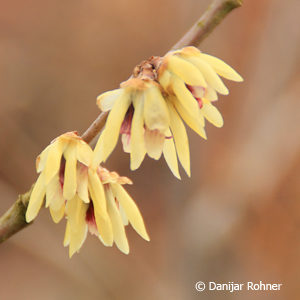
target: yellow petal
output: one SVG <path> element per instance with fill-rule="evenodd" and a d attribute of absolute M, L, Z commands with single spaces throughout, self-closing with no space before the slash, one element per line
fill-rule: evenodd
<path fill-rule="evenodd" d="M 128 254 L 129 252 L 129 247 L 123 223 L 122 218 L 116 204 L 114 197 L 110 188 L 106 190 L 106 194 L 107 204 L 108 213 L 110 217 L 112 225 L 113 234 L 114 240 L 117 246 L 123 253 Z"/>
<path fill-rule="evenodd" d="M 205 139 L 207 139 L 206 133 L 204 129 L 204 118 L 200 113 L 200 111 L 198 107 L 197 117 L 195 118 L 190 115 L 178 100 L 177 98 L 173 97 L 172 98 L 172 102 L 174 105 L 176 109 L 182 118 L 191 129 L 192 129 L 202 137 Z"/>
<path fill-rule="evenodd" d="M 143 116 L 144 106 L 144 99 L 140 97 L 134 99 L 134 112 L 131 129 L 131 147 L 130 162 L 130 166 L 131 170 L 136 170 L 141 164 L 145 156 L 146 152 L 146 150 L 144 138 L 144 120 Z"/>
<path fill-rule="evenodd" d="M 92 163 L 91 162 L 93 155 L 93 151 L 89 145 L 83 141 L 79 140 L 76 144 L 76 148 L 77 154 L 76 153 L 77 160 L 86 166 L 88 166 Z"/>
<path fill-rule="evenodd" d="M 77 226 L 81 223 L 83 218 L 85 219 L 86 212 L 88 208 L 88 204 L 84 203 L 78 196 L 79 195 L 75 195 L 72 199 L 68 200 L 66 206 L 66 214 L 71 227 L 72 232 L 73 231 L 77 231 Z"/>
<path fill-rule="evenodd" d="M 221 94 L 226 95 L 230 92 L 228 90 L 213 68 L 204 60 L 198 57 L 192 57 L 188 59 L 191 62 L 201 71 L 204 76 L 204 77 L 208 84 L 218 92 Z"/>
<path fill-rule="evenodd" d="M 165 141 L 163 149 L 163 153 L 166 161 L 173 174 L 176 178 L 181 179 L 180 176 L 178 168 L 178 164 L 176 151 L 172 135 L 170 131 L 170 129 L 167 134 L 167 137 L 172 137 L 170 138 L 166 138 Z"/>
<path fill-rule="evenodd" d="M 189 177 L 190 177 L 190 162 L 189 145 L 188 138 L 185 127 L 182 121 L 176 111 L 174 107 L 171 103 L 168 104 L 171 118 L 171 122 L 170 126 L 174 139 L 178 156 L 179 159 L 184 169 Z"/>
<path fill-rule="evenodd" d="M 71 229 L 70 230 L 70 236 L 69 251 L 69 255 L 70 259 L 72 257 L 74 253 L 79 252 L 79 251 L 83 244 L 86 238 L 88 229 L 87 226 L 88 225 L 84 222 L 81 222 L 79 226 L 78 225 L 78 229 L 76 232 Z"/>
<path fill-rule="evenodd" d="M 65 149 L 64 156 L 66 161 L 65 166 L 64 178 L 63 191 L 63 195 L 66 200 L 68 200 L 72 199 L 75 195 L 77 187 L 76 173 L 77 163 L 76 153 L 76 149 L 75 145 L 71 144 L 70 144 L 66 150 Z"/>
<path fill-rule="evenodd" d="M 242 82 L 243 80 L 243 78 L 231 67 L 223 61 L 222 60 L 210 55 L 206 54 L 201 54 L 201 58 L 202 58 L 213 67 L 214 70 L 221 76 L 225 78 L 233 81 Z"/>
<path fill-rule="evenodd" d="M 172 55 L 168 57 L 168 69 L 169 69 L 175 74 L 183 80 L 186 84 L 194 86 L 200 86 L 204 87 L 208 86 L 202 74 L 193 64 L 186 60 L 175 55 Z"/>
<path fill-rule="evenodd" d="M 55 175 L 49 183 L 46 188 L 46 203 L 45 207 L 51 206 L 53 210 L 59 210 L 63 204 L 64 202 L 63 194 L 62 193 L 62 189 L 61 185 L 59 181 L 59 176 L 57 175 Z"/>
<path fill-rule="evenodd" d="M 87 231 L 87 225 L 85 219 L 88 205 L 83 202 L 76 194 L 71 200 L 67 201 L 66 209 L 65 209 L 68 220 L 69 228 L 70 232 L 69 255 L 70 257 L 76 252 L 80 249 L 86 237 Z"/>
<path fill-rule="evenodd" d="M 106 161 L 106 160 L 116 146 L 118 139 L 122 122 L 129 107 L 131 103 L 130 93 L 125 91 L 124 91 L 116 100 L 114 105 L 108 116 L 106 123 L 105 128 L 100 137 L 98 141 L 94 151 L 94 155 L 93 166 L 98 166 L 101 161 Z"/>
<path fill-rule="evenodd" d="M 190 87 L 192 90 L 192 95 L 196 98 L 203 98 L 205 93 L 206 88 L 204 88 L 200 86 L 194 86 Z"/>
<path fill-rule="evenodd" d="M 204 104 L 201 110 L 201 111 L 207 120 L 217 127 L 222 127 L 224 123 L 223 119 L 221 114 L 216 107 L 209 103 L 205 104 Z"/>
<path fill-rule="evenodd" d="M 121 137 L 121 139 L 123 147 L 123 151 L 126 153 L 130 153 L 131 151 L 131 138 L 130 134 L 122 134 Z"/>
<path fill-rule="evenodd" d="M 177 77 L 173 76 L 175 77 L 172 77 L 172 86 L 175 94 L 177 98 L 181 104 L 190 115 L 192 118 L 197 119 L 198 117 L 198 112 L 199 108 L 197 100 L 195 99 L 191 93 L 187 88 L 183 82 Z"/>
<path fill-rule="evenodd" d="M 218 96 L 215 90 L 209 86 L 208 86 L 205 91 L 204 98 L 205 98 L 210 101 L 214 101 L 218 100 Z"/>
<path fill-rule="evenodd" d="M 89 169 L 88 173 L 89 179 L 89 191 L 93 202 L 95 218 L 98 230 L 105 244 L 109 245 L 113 245 L 113 236 L 111 222 L 109 217 L 107 213 L 106 202 L 104 191 L 102 184 L 97 174 L 93 169 Z"/>
<path fill-rule="evenodd" d="M 53 210 L 53 209 L 50 205 L 49 211 L 50 209 L 50 213 L 52 218 L 55 223 L 59 223 L 64 216 L 65 210 L 65 204 L 63 204 L 59 210 Z"/>
<path fill-rule="evenodd" d="M 64 245 L 64 247 L 68 246 L 70 242 L 70 226 L 68 221 L 67 221 L 65 233 L 63 245 Z"/>
<path fill-rule="evenodd" d="M 158 80 L 162 87 L 163 87 L 167 92 L 169 88 L 169 84 L 171 83 L 171 80 L 172 76 L 170 72 L 164 68 L 165 69 L 159 69 L 158 72 Z"/>
<path fill-rule="evenodd" d="M 144 91 L 144 118 L 146 126 L 151 130 L 157 129 L 163 132 L 168 129 L 169 123 L 169 115 L 167 107 L 166 102 L 161 93 L 161 92 L 157 86 L 153 86 L 148 88 L 148 89 Z"/>
<path fill-rule="evenodd" d="M 133 200 L 124 189 L 121 185 L 113 183 L 114 184 L 111 184 L 113 194 L 117 199 L 117 200 L 122 206 L 126 214 L 128 219 L 132 226 L 141 237 L 148 241 L 150 240 L 145 228 L 144 222 L 139 210 L 137 206 Z"/>
<path fill-rule="evenodd" d="M 32 192 L 30 196 L 29 204 L 26 213 L 26 222 L 28 223 L 32 221 L 37 215 L 42 205 L 46 191 L 46 190 L 44 182 L 43 173 L 38 177 L 38 178 L 33 188 Z"/>
<path fill-rule="evenodd" d="M 123 225 L 126 226 L 128 225 L 128 219 L 124 210 L 121 204 L 119 202 L 119 209 L 121 217 L 122 217 Z"/>
<path fill-rule="evenodd" d="M 49 151 L 52 145 L 51 144 L 47 146 L 37 158 L 36 161 L 36 169 L 37 173 L 40 173 L 45 167 L 48 156 Z"/>
<path fill-rule="evenodd" d="M 77 191 L 78 195 L 82 200 L 85 203 L 89 203 L 90 201 L 88 193 L 88 168 L 82 165 L 80 165 L 77 169 Z"/>
<path fill-rule="evenodd" d="M 97 97 L 97 104 L 100 109 L 104 112 L 111 110 L 119 96 L 121 95 L 122 91 L 122 89 L 117 89 L 103 93 Z"/>
<path fill-rule="evenodd" d="M 157 160 L 160 158 L 162 153 L 165 140 L 165 135 L 160 132 L 157 130 L 152 130 L 146 129 L 144 135 L 145 144 L 146 150 L 149 156 L 154 159 Z"/>
<path fill-rule="evenodd" d="M 55 175 L 56 174 L 58 174 L 60 168 L 61 158 L 64 149 L 65 143 L 58 138 L 57 140 L 52 143 L 48 153 L 47 159 L 43 173 L 45 173 L 45 184 L 47 185 L 50 181 Z"/>

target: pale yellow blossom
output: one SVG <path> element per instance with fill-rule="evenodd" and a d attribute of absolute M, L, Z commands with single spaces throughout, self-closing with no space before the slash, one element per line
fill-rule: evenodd
<path fill-rule="evenodd" d="M 66 209 L 67 223 L 64 241 L 64 245 L 69 247 L 69 253 L 70 257 L 81 248 L 86 236 L 88 230 L 99 238 L 105 246 L 112 246 L 114 242 L 118 248 L 125 254 L 129 254 L 129 246 L 124 227 L 130 223 L 139 235 L 148 241 L 150 240 L 145 227 L 143 219 L 137 206 L 133 200 L 121 185 L 133 183 L 126 177 L 120 177 L 116 172 L 110 172 L 100 166 L 97 170 L 91 169 L 88 170 L 89 191 L 91 201 L 87 204 L 78 196 L 67 202 Z"/>
<path fill-rule="evenodd" d="M 81 181 L 80 179 L 85 170 L 90 165 L 93 153 L 89 145 L 82 140 L 75 132 L 69 132 L 57 137 L 38 157 L 36 163 L 37 172 L 40 174 L 34 186 L 29 202 L 28 208 L 26 214 L 26 221 L 30 222 L 36 217 L 43 203 L 44 198 L 46 198 L 46 207 L 49 207 L 54 222 L 58 222 L 63 218 L 65 209 L 65 201 L 70 200 L 78 193 L 82 196 L 85 201 L 89 201 L 87 195 L 82 192 L 82 187 L 85 183 L 84 175 Z"/>
<path fill-rule="evenodd" d="M 109 113 L 105 127 L 99 139 L 94 152 L 93 164 L 97 165 L 101 162 L 106 160 L 114 149 L 121 133 L 124 152 L 130 153 L 130 164 L 131 170 L 135 170 L 141 165 L 146 153 L 152 158 L 157 160 L 163 154 L 168 165 L 175 176 L 180 179 L 177 157 L 189 177 L 190 175 L 190 159 L 188 138 L 183 121 L 202 137 L 206 140 L 205 119 L 219 128 L 223 126 L 223 118 L 219 111 L 211 102 L 218 100 L 218 93 L 225 95 L 229 92 L 219 76 L 236 81 L 242 81 L 241 76 L 229 66 L 219 59 L 200 52 L 196 47 L 187 47 L 180 50 L 168 52 L 163 58 L 154 57 L 144 62 L 145 69 L 142 64 L 137 67 L 138 72 L 132 78 L 121 84 L 120 88 L 100 95 L 96 101 L 101 110 Z"/>
<path fill-rule="evenodd" d="M 226 96 L 229 92 L 219 75 L 227 79 L 235 81 L 243 81 L 242 77 L 226 63 L 215 57 L 203 53 L 194 47 L 187 47 L 182 49 L 170 52 L 164 57 L 158 70 L 158 80 L 169 95 L 170 100 L 182 118 L 187 124 L 191 128 L 204 138 L 207 138 L 203 129 L 205 123 L 205 119 L 217 127 L 223 127 L 223 120 L 222 116 L 218 110 L 212 103 L 218 99 L 217 92 Z"/>
<path fill-rule="evenodd" d="M 158 160 L 163 153 L 167 163 L 176 177 L 180 178 L 178 168 L 177 158 L 176 150 L 188 174 L 190 173 L 188 142 L 178 150 L 179 140 L 183 139 L 187 140 L 185 129 L 178 130 L 177 125 L 175 121 L 177 114 L 168 104 L 159 84 L 154 81 L 137 78 L 132 78 L 121 84 L 121 88 L 101 94 L 98 98 L 97 103 L 102 111 L 110 111 L 108 117 L 105 127 L 99 139 L 95 149 L 94 166 L 106 160 L 116 146 L 120 134 L 122 135 L 123 151 L 130 153 L 130 166 L 131 170 L 137 169 L 141 164 L 144 159 L 146 153 L 152 158 Z M 175 149 L 174 141 L 174 129 L 176 131 L 177 141 L 175 141 L 178 144 Z"/>
<path fill-rule="evenodd" d="M 65 216 L 67 221 L 64 245 L 69 247 L 70 258 L 74 253 L 79 251 L 86 238 L 88 230 L 95 235 L 107 246 L 112 246 L 114 242 L 120 250 L 126 254 L 130 251 L 124 228 L 129 222 L 133 227 L 144 239 L 149 240 L 142 217 L 135 203 L 121 185 L 133 183 L 128 178 L 119 176 L 116 172 L 110 172 L 100 166 L 91 168 L 93 153 L 89 145 L 82 140 L 75 132 L 69 132 L 55 139 L 37 158 L 37 170 L 40 174 L 31 194 L 26 214 L 26 221 L 30 222 L 36 217 L 45 199 L 45 206 L 49 207 L 52 218 L 57 223 Z"/>

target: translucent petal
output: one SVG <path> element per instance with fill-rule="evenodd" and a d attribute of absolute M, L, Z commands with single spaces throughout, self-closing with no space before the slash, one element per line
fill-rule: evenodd
<path fill-rule="evenodd" d="M 46 187 L 46 203 L 45 207 L 51 206 L 53 210 L 59 210 L 63 204 L 65 202 L 64 201 L 61 184 L 60 184 L 58 175 L 55 175 Z"/>
<path fill-rule="evenodd" d="M 144 222 L 139 210 L 137 206 L 133 200 L 124 189 L 121 185 L 113 183 L 111 185 L 113 193 L 113 194 L 117 199 L 117 200 L 122 206 L 126 214 L 129 221 L 138 234 L 140 234 L 144 239 L 148 241 L 150 240 L 145 228 Z"/>
<path fill-rule="evenodd" d="M 157 129 L 163 132 L 167 130 L 169 126 L 169 115 L 167 107 L 166 102 L 161 93 L 161 92 L 157 86 L 153 86 L 148 88 L 148 89 L 144 91 L 144 118 L 146 126 L 151 130 Z"/>
<path fill-rule="evenodd" d="M 36 161 L 36 169 L 37 173 L 40 173 L 45 167 L 49 151 L 51 147 L 51 144 L 47 146 L 37 158 Z"/>
<path fill-rule="evenodd" d="M 165 66 L 162 66 L 158 71 L 158 80 L 162 87 L 167 91 L 168 91 L 170 82 L 171 82 L 171 77 L 172 77 L 171 73 L 167 70 L 166 71 Z"/>
<path fill-rule="evenodd" d="M 139 97 L 134 99 L 134 113 L 132 121 L 131 132 L 131 144 L 130 165 L 130 169 L 132 170 L 136 170 L 141 164 L 145 156 L 146 152 L 146 150 L 144 138 L 144 114 L 143 116 L 144 108 L 144 101 L 143 97 Z"/>
<path fill-rule="evenodd" d="M 63 245 L 64 245 L 64 247 L 68 246 L 70 242 L 70 226 L 68 221 L 67 221 L 65 233 Z"/>
<path fill-rule="evenodd" d="M 200 86 L 204 87 L 208 86 L 202 74 L 193 64 L 186 60 L 177 56 L 178 55 L 172 55 L 168 57 L 168 69 L 170 70 L 184 81 L 186 84 L 194 86 Z"/>
<path fill-rule="evenodd" d="M 111 110 L 119 96 L 121 95 L 122 91 L 122 89 L 117 89 L 103 93 L 97 97 L 97 104 L 100 109 L 104 112 Z"/>
<path fill-rule="evenodd" d="M 80 224 L 82 217 L 83 213 L 85 217 L 85 215 L 88 207 L 88 204 L 86 204 L 77 196 L 79 195 L 76 195 L 66 203 L 66 209 L 65 209 L 71 228 L 72 231 L 76 231 L 77 229 L 78 224 Z"/>
<path fill-rule="evenodd" d="M 113 245 L 113 236 L 111 222 L 109 217 L 107 213 L 106 202 L 104 191 L 102 184 L 96 172 L 89 168 L 88 174 L 89 178 L 89 191 L 93 202 L 95 218 L 98 230 L 105 244 L 109 245 Z"/>
<path fill-rule="evenodd" d="M 26 222 L 28 223 L 32 221 L 37 215 L 42 205 L 46 191 L 43 175 L 43 172 L 38 178 L 33 188 L 32 192 L 30 196 L 29 204 L 26 213 Z"/>
<path fill-rule="evenodd" d="M 165 135 L 160 132 L 157 130 L 152 130 L 146 129 L 144 135 L 145 144 L 146 150 L 149 156 L 154 159 L 157 160 L 160 158 L 162 153 L 165 140 Z"/>
<path fill-rule="evenodd" d="M 192 117 L 185 109 L 182 105 L 178 100 L 177 98 L 173 97 L 172 99 L 172 103 L 173 103 L 176 109 L 182 118 L 191 129 L 192 129 L 202 137 L 205 139 L 207 139 L 207 137 L 204 128 L 204 118 L 200 113 L 200 111 L 198 107 L 197 118 Z"/>
<path fill-rule="evenodd" d="M 207 120 L 211 123 L 217 127 L 222 127 L 224 123 L 223 118 L 221 114 L 216 107 L 209 103 L 205 104 L 204 104 L 201 110 L 201 111 Z"/>
<path fill-rule="evenodd" d="M 121 215 L 124 226 L 127 226 L 128 224 L 128 219 L 124 210 L 121 204 L 119 202 L 119 207 L 120 215 Z"/>
<path fill-rule="evenodd" d="M 126 153 L 130 153 L 131 151 L 131 138 L 130 134 L 122 134 L 121 139 L 123 147 L 123 151 Z"/>
<path fill-rule="evenodd" d="M 201 56 L 206 62 L 210 64 L 217 73 L 221 76 L 225 78 L 233 81 L 242 82 L 243 80 L 243 78 L 231 67 L 223 61 L 220 59 L 210 55 L 201 53 Z"/>
<path fill-rule="evenodd" d="M 205 98 L 211 101 L 215 101 L 218 100 L 218 96 L 215 90 L 209 86 L 208 86 L 205 91 L 204 98 Z"/>
<path fill-rule="evenodd" d="M 63 204 L 59 210 L 53 210 L 51 206 L 50 205 L 49 211 L 50 209 L 50 213 L 52 218 L 55 223 L 59 223 L 64 216 L 65 210 L 65 204 Z"/>
<path fill-rule="evenodd" d="M 61 158 L 64 148 L 64 144 L 66 143 L 62 142 L 59 138 L 51 144 L 51 148 L 49 150 L 46 163 L 43 172 L 45 175 L 45 184 L 47 185 L 50 181 L 55 175 L 56 174 L 58 174 L 60 168 Z"/>
<path fill-rule="evenodd" d="M 76 148 L 74 143 L 74 145 L 70 144 L 66 150 L 65 149 L 64 156 L 66 161 L 65 166 L 64 178 L 63 191 L 63 195 L 66 200 L 70 200 L 71 199 L 75 196 L 77 188 L 77 181 L 76 176 L 77 170 L 76 172 L 77 165 Z"/>
<path fill-rule="evenodd" d="M 168 104 L 171 118 L 171 122 L 170 126 L 175 142 L 178 157 L 184 169 L 189 177 L 190 177 L 190 162 L 189 145 L 187 133 L 183 123 L 176 111 L 173 105 L 170 102 L 169 106 Z"/>
<path fill-rule="evenodd" d="M 88 229 L 86 224 L 83 218 L 83 222 L 81 222 L 79 226 L 77 231 L 73 231 L 71 227 L 70 230 L 70 236 L 69 251 L 69 255 L 70 259 L 72 257 L 74 253 L 79 252 L 79 251 L 83 244 L 87 236 Z"/>
<path fill-rule="evenodd" d="M 228 90 L 220 78 L 212 67 L 204 60 L 198 57 L 192 57 L 188 59 L 191 62 L 201 71 L 204 76 L 204 77 L 208 84 L 218 92 L 221 94 L 226 95 L 230 92 Z"/>
<path fill-rule="evenodd" d="M 116 146 L 118 139 L 122 122 L 129 107 L 131 103 L 131 97 L 129 92 L 124 91 L 117 99 L 113 107 L 108 116 L 106 123 L 105 128 L 100 137 L 95 148 L 94 153 L 94 157 L 93 166 L 98 166 L 101 161 L 106 161 L 106 160 Z"/>
<path fill-rule="evenodd" d="M 129 247 L 123 223 L 122 218 L 116 204 L 114 197 L 110 188 L 109 187 L 106 191 L 107 206 L 108 212 L 109 215 L 111 220 L 113 233 L 114 240 L 117 246 L 123 253 L 128 254 L 129 252 Z"/>
<path fill-rule="evenodd" d="M 200 86 L 189 86 L 189 89 L 192 89 L 192 93 L 195 98 L 203 98 L 204 96 L 204 95 L 206 88 L 204 88 Z"/>
<path fill-rule="evenodd" d="M 70 229 L 70 236 L 69 253 L 70 257 L 76 252 L 80 249 L 86 237 L 87 231 L 87 225 L 85 219 L 88 205 L 83 202 L 76 194 L 71 200 L 67 201 L 66 212 Z"/>
<path fill-rule="evenodd" d="M 176 151 L 174 143 L 173 138 L 166 138 L 165 141 L 163 149 L 163 153 L 166 161 L 173 174 L 176 178 L 181 179 L 178 168 L 178 164 Z M 170 131 L 170 129 L 167 134 L 168 137 L 171 137 L 172 135 Z"/>
<path fill-rule="evenodd" d="M 84 203 L 89 203 L 90 201 L 88 193 L 88 168 L 83 165 L 79 165 L 77 169 L 77 193 Z"/>
<path fill-rule="evenodd" d="M 199 108 L 198 103 L 191 93 L 187 88 L 183 82 L 177 77 L 173 76 L 175 77 L 172 77 L 172 86 L 175 94 L 177 98 L 181 104 L 189 114 L 192 118 L 197 119 L 198 117 L 198 112 Z"/>
<path fill-rule="evenodd" d="M 77 153 L 76 156 L 78 161 L 87 166 L 88 166 L 92 163 L 91 162 L 93 155 L 93 151 L 89 145 L 83 141 L 78 141 L 76 144 L 76 149 Z"/>

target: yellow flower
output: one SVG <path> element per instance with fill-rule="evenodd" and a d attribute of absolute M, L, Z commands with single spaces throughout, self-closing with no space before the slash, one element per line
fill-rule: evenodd
<path fill-rule="evenodd" d="M 94 166 L 106 160 L 116 146 L 120 133 L 122 136 L 122 140 L 124 151 L 130 153 L 131 164 L 130 164 L 131 170 L 135 170 L 141 165 L 146 153 L 152 158 L 158 160 L 163 152 L 168 165 L 176 177 L 180 178 L 178 170 L 176 151 L 177 150 L 178 156 L 186 171 L 189 175 L 189 152 L 186 132 L 182 123 L 173 107 L 168 104 L 158 83 L 152 80 L 137 78 L 132 78 L 121 84 L 121 88 L 101 94 L 98 98 L 97 103 L 102 111 L 110 111 L 104 130 L 101 135 L 96 146 L 95 151 Z M 175 150 L 174 139 L 176 144 Z"/>
<path fill-rule="evenodd" d="M 88 187 L 91 201 L 87 204 L 77 196 L 70 201 L 68 201 L 66 206 L 67 222 L 64 243 L 65 247 L 69 245 L 69 253 L 70 257 L 80 249 L 86 237 L 87 230 L 94 234 L 102 241 L 105 246 L 112 246 L 114 241 L 119 249 L 125 254 L 129 254 L 129 247 L 124 227 L 130 223 L 139 235 L 149 242 L 149 237 L 146 231 L 143 219 L 138 208 L 133 200 L 121 185 L 133 183 L 126 177 L 120 177 L 116 172 L 110 172 L 100 166 L 97 170 L 91 169 L 88 170 Z"/>
<path fill-rule="evenodd" d="M 82 174 L 86 168 L 90 165 L 93 154 L 92 149 L 78 136 L 76 132 L 69 132 L 57 137 L 38 157 L 36 163 L 37 172 L 40 174 L 34 186 L 29 202 L 28 208 L 26 212 L 26 221 L 30 222 L 36 217 L 43 203 L 44 198 L 46 195 L 46 207 L 49 207 L 53 221 L 57 223 L 63 218 L 65 209 L 65 201 L 70 200 L 75 196 L 76 192 L 86 201 L 88 201 L 87 193 L 83 191 L 82 186 L 87 182 Z"/>
<path fill-rule="evenodd" d="M 52 218 L 57 223 L 66 215 L 67 222 L 64 245 L 69 245 L 69 257 L 78 252 L 86 238 L 88 228 L 94 234 L 107 246 L 112 246 L 114 241 L 121 251 L 127 254 L 129 249 L 124 227 L 129 221 L 133 227 L 144 239 L 149 240 L 142 217 L 137 206 L 121 185 L 133 183 L 128 178 L 120 177 L 117 173 L 108 171 L 102 167 L 90 168 L 93 155 L 92 149 L 74 132 L 69 132 L 55 139 L 37 158 L 37 170 L 40 174 L 31 194 L 26 214 L 26 221 L 30 223 L 37 215 L 46 197 L 45 207 L 49 207 Z"/>
<path fill-rule="evenodd" d="M 206 140 L 205 125 L 205 118 L 219 128 L 223 125 L 223 118 L 215 106 L 211 102 L 217 100 L 217 93 L 228 94 L 228 91 L 218 74 L 230 80 L 242 81 L 241 76 L 221 60 L 200 52 L 197 48 L 187 47 L 180 50 L 169 52 L 163 58 L 153 57 L 136 67 L 132 78 L 121 84 L 121 88 L 101 94 L 96 101 L 101 111 L 110 111 L 104 130 L 99 139 L 94 152 L 93 164 L 97 166 L 101 162 L 106 160 L 116 146 L 120 134 L 121 134 L 124 151 L 130 153 L 130 170 L 135 170 L 141 165 L 146 153 L 152 158 L 159 159 L 163 153 L 167 163 L 174 175 L 179 179 L 177 156 L 186 173 L 190 177 L 190 160 L 188 138 L 183 121 Z"/>
<path fill-rule="evenodd" d="M 180 50 L 172 51 L 165 55 L 158 70 L 158 81 L 168 93 L 170 100 L 182 118 L 187 124 L 191 128 L 204 138 L 207 138 L 203 129 L 205 123 L 204 118 L 216 126 L 223 127 L 223 119 L 217 108 L 210 103 L 218 99 L 217 93 L 227 95 L 229 91 L 218 75 L 230 80 L 237 81 L 243 81 L 242 77 L 228 65 L 218 58 L 202 53 L 196 47 L 187 47 Z"/>

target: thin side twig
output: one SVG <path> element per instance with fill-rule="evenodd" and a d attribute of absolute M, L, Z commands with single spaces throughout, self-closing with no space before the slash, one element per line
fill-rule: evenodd
<path fill-rule="evenodd" d="M 102 129 L 104 127 L 108 114 L 108 112 L 101 112 L 95 120 L 86 131 L 82 134 L 82 138 L 85 142 L 90 143 L 97 135 Z"/>
<path fill-rule="evenodd" d="M 192 27 L 174 46 L 172 50 L 188 46 L 194 46 L 198 47 L 205 37 L 207 37 L 216 26 L 234 9 L 242 5 L 242 0 L 214 0 L 212 3 L 200 18 Z M 31 223 L 28 224 L 25 219 L 26 212 L 32 189 L 23 194 L 19 195 L 17 200 L 13 205 L 0 219 L 0 243 L 6 240 L 11 236 Z M 90 143 L 104 127 L 108 113 L 106 112 L 100 114 L 97 118 L 82 135 L 83 140 Z"/>

